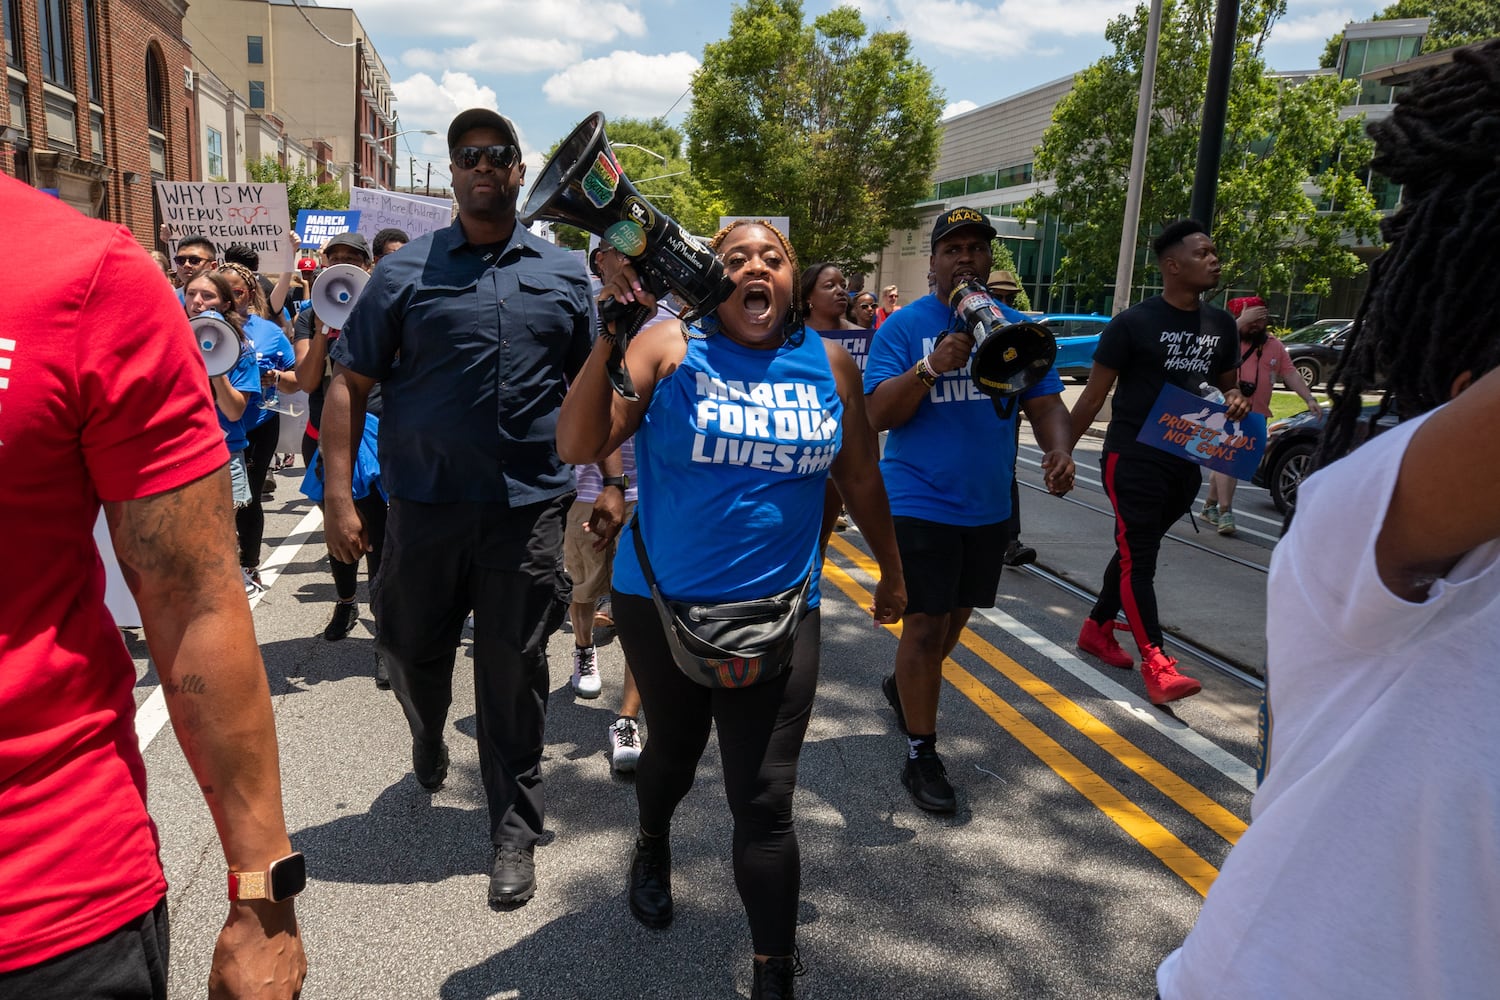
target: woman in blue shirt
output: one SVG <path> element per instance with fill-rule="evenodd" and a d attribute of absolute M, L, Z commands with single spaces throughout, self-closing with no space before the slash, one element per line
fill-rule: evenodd
<path fill-rule="evenodd" d="M 216 312 L 234 329 L 241 351 L 238 362 L 230 372 L 210 379 L 219 422 L 230 454 L 230 469 L 233 501 L 237 509 L 249 502 L 250 494 L 244 459 L 246 441 L 243 420 L 246 413 L 258 404 L 260 397 L 259 369 L 244 337 L 242 322 L 234 307 L 233 293 L 228 282 L 220 272 L 209 271 L 191 280 L 183 289 L 185 309 L 190 318 L 206 312 Z"/>
<path fill-rule="evenodd" d="M 251 499 L 235 513 L 242 569 L 255 586 L 263 589 L 258 572 L 264 529 L 263 492 L 280 437 L 280 413 L 263 405 L 264 400 L 283 392 L 297 391 L 294 350 L 280 323 L 268 317 L 273 315 L 259 281 L 248 268 L 237 264 L 225 264 L 218 271 L 230 283 L 235 308 L 242 322 L 247 342 L 258 367 L 262 396 L 255 406 L 247 410 L 243 419 L 246 435 L 245 462 Z"/>
<path fill-rule="evenodd" d="M 689 790 L 712 725 L 718 729 L 726 791 L 734 821 L 734 876 L 749 919 L 755 951 L 753 998 L 791 998 L 800 865 L 791 809 L 799 755 L 816 685 L 819 639 L 819 527 L 828 475 L 836 479 L 882 570 L 872 613 L 877 623 L 897 622 L 905 607 L 905 586 L 857 368 L 843 347 L 808 334 L 798 308 L 796 260 L 786 239 L 766 222 L 735 222 L 711 241 L 736 289 L 704 326 L 692 329 L 674 319 L 653 324 L 632 340 L 625 359 L 640 398 L 631 402 L 612 392 L 604 370 L 613 338 L 601 334 L 563 404 L 556 437 L 561 458 L 572 463 L 596 462 L 635 434 L 640 500 L 629 533 L 639 530 L 660 589 L 674 600 L 722 602 L 764 598 L 813 577 L 790 668 L 770 680 L 738 689 L 703 688 L 676 667 L 630 536 L 620 541 L 614 569 L 614 617 L 623 650 L 635 674 L 651 730 L 635 778 L 640 824 L 631 868 L 629 898 L 632 913 L 647 926 L 664 927 L 672 918 L 668 830 L 675 807 Z M 604 294 L 625 302 L 655 305 L 628 267 L 606 275 Z"/>

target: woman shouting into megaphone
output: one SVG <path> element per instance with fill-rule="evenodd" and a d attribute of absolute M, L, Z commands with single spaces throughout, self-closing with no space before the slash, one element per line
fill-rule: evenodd
<path fill-rule="evenodd" d="M 718 728 L 727 797 L 734 820 L 734 872 L 754 940 L 754 998 L 791 997 L 800 870 L 791 809 L 798 761 L 816 686 L 819 650 L 819 532 L 826 480 L 835 479 L 881 568 L 872 614 L 877 624 L 899 621 L 906 604 L 904 579 L 857 368 L 845 348 L 808 332 L 797 303 L 797 260 L 784 236 L 768 223 L 740 221 L 725 228 L 711 242 L 735 288 L 714 314 L 693 327 L 673 319 L 649 326 L 630 342 L 624 358 L 639 397 L 633 401 L 613 392 L 606 371 L 614 330 L 602 333 L 563 403 L 556 438 L 564 461 L 595 462 L 635 435 L 640 498 L 636 516 L 618 548 L 613 578 L 614 616 L 621 644 L 636 677 L 651 730 L 635 777 L 640 820 L 627 893 L 632 913 L 647 926 L 664 927 L 673 917 L 669 838 L 672 813 L 690 788 L 711 727 Z M 785 656 L 696 660 L 724 672 L 717 680 L 696 673 L 677 630 L 659 614 L 657 601 L 690 601 L 725 612 L 784 594 L 798 622 Z M 604 295 L 654 308 L 654 301 L 619 255 L 606 255 Z"/>

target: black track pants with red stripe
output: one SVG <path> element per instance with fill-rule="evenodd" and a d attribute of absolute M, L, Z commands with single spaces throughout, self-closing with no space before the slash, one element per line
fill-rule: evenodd
<path fill-rule="evenodd" d="M 1163 645 L 1154 586 L 1157 558 L 1162 538 L 1175 521 L 1191 510 L 1202 482 L 1202 469 L 1197 465 L 1163 456 L 1163 462 L 1112 452 L 1101 455 L 1104 486 L 1114 506 L 1116 551 L 1105 570 L 1100 595 L 1089 617 L 1101 624 L 1109 623 L 1123 609 L 1138 647 Z"/>

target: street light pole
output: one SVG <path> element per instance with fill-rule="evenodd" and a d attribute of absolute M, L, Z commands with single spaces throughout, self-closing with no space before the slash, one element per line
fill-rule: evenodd
<path fill-rule="evenodd" d="M 1129 306 L 1137 251 L 1136 242 L 1138 233 L 1151 114 L 1154 97 L 1154 80 L 1158 53 L 1163 0 L 1152 0 L 1149 12 L 1146 43 L 1142 61 L 1142 76 L 1139 93 L 1137 115 L 1114 291 L 1112 315 L 1116 315 Z"/>

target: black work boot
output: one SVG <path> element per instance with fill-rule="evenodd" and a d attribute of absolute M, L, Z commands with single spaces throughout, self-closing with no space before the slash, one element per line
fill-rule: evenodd
<path fill-rule="evenodd" d="M 629 904 L 632 914 L 643 924 L 652 928 L 664 928 L 671 923 L 673 916 L 673 903 L 671 891 L 669 837 L 665 835 L 654 837 L 639 832 L 632 859 L 629 880 Z"/>
<path fill-rule="evenodd" d="M 751 1000 L 794 1000 L 794 977 L 802 974 L 803 969 L 797 956 L 787 956 L 771 957 L 763 961 L 753 961 L 754 979 L 751 996 Z"/>

